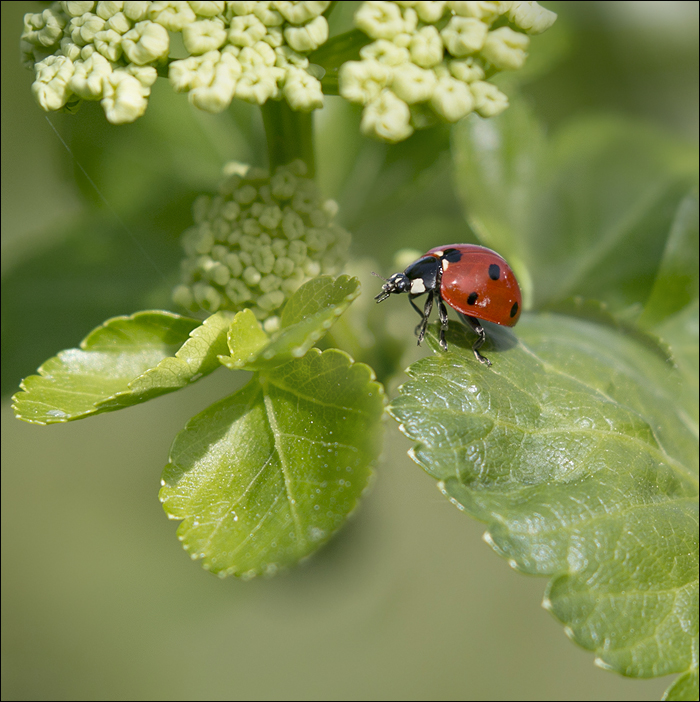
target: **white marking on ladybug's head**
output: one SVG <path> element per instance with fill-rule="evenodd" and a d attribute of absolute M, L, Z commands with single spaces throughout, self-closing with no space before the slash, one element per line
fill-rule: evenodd
<path fill-rule="evenodd" d="M 443 272 L 447 270 L 450 264 L 450 262 L 445 258 L 443 258 L 442 261 L 442 266 Z"/>
<path fill-rule="evenodd" d="M 411 294 L 421 294 L 427 291 L 424 282 L 421 278 L 417 278 L 411 281 Z"/>
<path fill-rule="evenodd" d="M 440 257 L 444 254 L 443 250 L 435 250 L 429 255 L 433 255 L 435 256 Z"/>

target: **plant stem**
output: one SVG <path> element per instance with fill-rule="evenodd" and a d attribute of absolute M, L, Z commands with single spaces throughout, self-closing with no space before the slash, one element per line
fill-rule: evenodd
<path fill-rule="evenodd" d="M 309 178 L 315 176 L 315 163 L 313 129 L 313 113 L 293 111 L 284 100 L 269 100 L 261 107 L 268 148 L 269 165 L 271 173 L 280 165 L 285 165 L 296 159 L 301 159 L 306 164 Z"/>

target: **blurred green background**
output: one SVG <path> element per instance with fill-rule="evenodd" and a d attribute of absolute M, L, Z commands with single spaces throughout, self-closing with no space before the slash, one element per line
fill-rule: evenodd
<path fill-rule="evenodd" d="M 21 378 L 60 348 L 73 346 L 106 317 L 149 307 L 169 307 L 168 291 L 176 276 L 179 234 L 190 224 L 190 206 L 196 192 L 213 190 L 223 161 L 233 159 L 265 165 L 264 142 L 256 110 L 241 104 L 219 117 L 195 112 L 166 85 L 157 85 L 145 116 L 134 125 L 109 127 L 98 104 L 84 105 L 77 115 L 48 116 L 76 157 L 78 167 L 30 95 L 31 74 L 20 67 L 17 49 L 22 13 L 39 9 L 39 3 L 2 3 L 2 185 L 3 357 L 2 462 L 2 699 L 634 699 L 658 699 L 670 680 L 630 681 L 595 668 L 592 655 L 568 642 L 559 624 L 539 606 L 546 581 L 517 575 L 481 541 L 482 526 L 466 518 L 440 496 L 433 481 L 405 456 L 409 444 L 391 423 L 374 487 L 341 534 L 309 562 L 270 581 L 219 580 L 188 561 L 156 497 L 170 442 L 188 419 L 245 381 L 223 369 L 190 388 L 132 409 L 66 425 L 38 428 L 13 420 L 8 399 Z M 578 114 L 608 112 L 644 120 L 693 143 L 697 142 L 698 3 L 692 2 L 550 2 L 561 18 L 548 33 L 533 40 L 530 63 L 519 88 L 551 131 Z M 319 185 L 341 205 L 340 220 L 354 233 L 354 254 L 374 257 L 388 271 L 395 250 L 471 239 L 450 185 L 449 130 L 430 129 L 393 148 L 359 137 L 359 113 L 334 97 L 318 119 Z M 79 168 L 85 168 L 107 205 Z"/>

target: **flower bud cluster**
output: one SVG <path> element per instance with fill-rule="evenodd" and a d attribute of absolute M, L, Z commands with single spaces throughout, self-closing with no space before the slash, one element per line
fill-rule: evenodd
<path fill-rule="evenodd" d="M 183 234 L 183 244 L 186 254 L 182 267 L 182 282 L 173 292 L 174 301 L 191 311 L 202 310 L 212 313 L 222 309 L 236 311 L 250 307 L 268 332 L 274 331 L 279 324 L 279 312 L 286 300 L 302 283 L 320 274 L 333 274 L 339 272 L 347 255 L 350 234 L 334 222 L 338 207 L 333 200 L 324 200 L 312 179 L 305 177 L 307 167 L 300 160 L 276 169 L 272 176 L 266 171 L 232 163 L 225 168 L 226 175 L 216 197 L 202 196 L 193 205 L 195 224 Z"/>
<path fill-rule="evenodd" d="M 415 128 L 429 124 L 440 118 L 452 123 L 473 111 L 484 117 L 496 116 L 508 106 L 508 98 L 488 79 L 499 71 L 518 69 L 525 63 L 530 35 L 544 32 L 554 21 L 557 15 L 534 2 L 444 1 L 408 1 L 404 2 L 366 1 L 355 14 L 355 25 L 374 40 L 360 50 L 361 61 L 348 61 L 340 67 L 338 92 L 347 99 L 364 105 L 361 127 L 363 133 L 391 142 L 398 142 L 410 136 Z"/>
<path fill-rule="evenodd" d="M 25 14 L 21 45 L 24 64 L 36 71 L 32 90 L 40 106 L 47 111 L 73 106 L 81 100 L 101 100 L 108 120 L 115 124 L 132 122 L 143 114 L 159 67 L 168 64 L 172 34 L 180 33 L 188 58 L 170 61 L 168 75 L 174 90 L 186 92 L 192 105 L 210 112 L 219 112 L 226 108 L 234 97 L 260 104 L 271 98 L 286 99 L 293 110 L 309 111 L 323 106 L 322 87 L 306 57 L 328 39 L 328 24 L 322 13 L 331 5 L 329 1 L 138 2 L 101 2 L 55 2 L 42 12 Z"/>

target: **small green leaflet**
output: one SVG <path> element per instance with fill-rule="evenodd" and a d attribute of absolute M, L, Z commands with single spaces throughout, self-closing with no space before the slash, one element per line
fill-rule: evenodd
<path fill-rule="evenodd" d="M 130 406 L 181 388 L 218 368 L 217 355 L 226 348 L 226 336 L 232 317 L 230 313 L 216 313 L 204 322 L 164 311 L 142 311 L 129 316 L 112 318 L 91 332 L 81 343 L 80 348 L 62 351 L 39 367 L 39 375 L 28 376 L 21 385 L 22 390 L 13 397 L 13 407 L 17 418 L 36 424 L 60 423 Z"/>
<path fill-rule="evenodd" d="M 320 276 L 301 286 L 285 305 L 280 322 L 280 330 L 270 337 L 266 335 L 250 310 L 244 310 L 236 315 L 228 335 L 229 356 L 219 356 L 221 363 L 232 369 L 258 370 L 275 367 L 289 360 L 303 356 L 324 334 L 360 293 L 360 284 L 357 278 L 344 275 L 336 279 L 329 276 Z"/>

